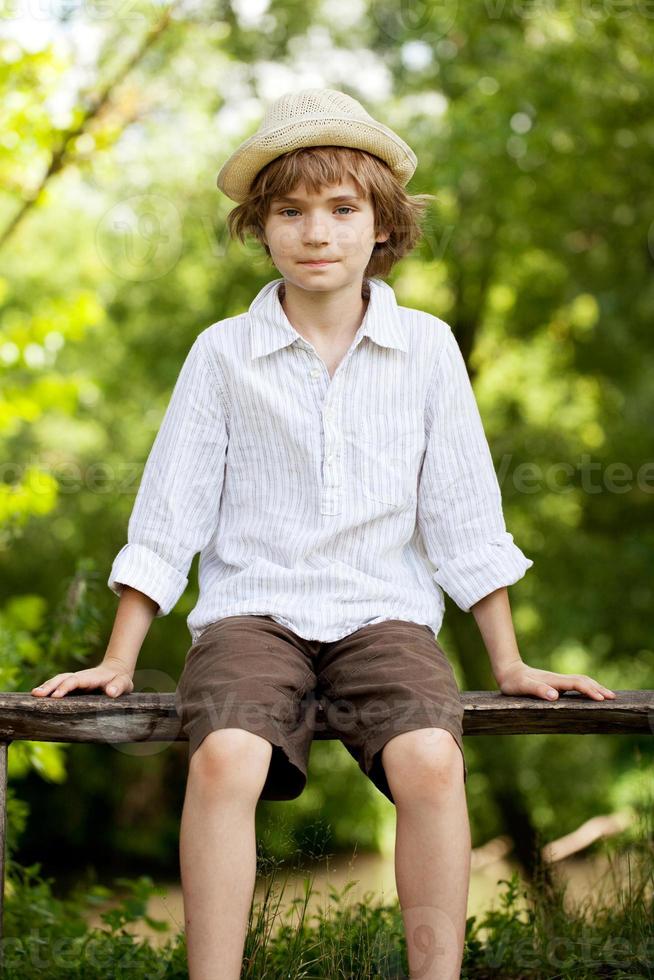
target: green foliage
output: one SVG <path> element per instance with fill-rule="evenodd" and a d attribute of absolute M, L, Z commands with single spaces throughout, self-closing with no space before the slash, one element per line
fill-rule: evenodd
<path fill-rule="evenodd" d="M 314 741 L 311 750 L 307 786 L 298 798 L 285 804 L 283 814 L 275 802 L 260 801 L 256 812 L 257 834 L 264 854 L 270 858 L 288 859 L 298 850 L 307 857 L 318 858 L 326 848 L 345 852 L 354 840 L 361 851 L 379 852 L 387 846 L 389 836 L 394 832 L 393 807 L 361 773 L 356 763 L 340 743 L 333 741 Z"/>
<path fill-rule="evenodd" d="M 654 841 L 651 830 L 651 814 L 644 813 L 635 840 L 628 835 L 601 847 L 606 848 L 615 896 L 603 881 L 595 893 L 576 906 L 566 897 L 567 885 L 555 879 L 550 886 L 538 879 L 525 886 L 516 871 L 508 879 L 497 882 L 507 887 L 498 897 L 499 905 L 488 910 L 478 922 L 474 915 L 468 919 L 463 977 L 501 978 L 505 980 L 538 980 L 545 977 L 592 979 L 599 977 L 626 978 L 649 977 L 654 966 Z M 626 858 L 628 869 L 626 884 L 619 879 L 620 858 Z"/>
<path fill-rule="evenodd" d="M 525 885 L 516 873 L 498 883 L 498 903 L 478 920 L 474 915 L 467 919 L 462 977 L 468 980 L 542 980 L 556 976 L 562 980 L 595 980 L 598 976 L 621 980 L 650 976 L 654 963 L 654 841 L 651 835 L 651 818 L 645 817 L 635 838 L 616 841 L 609 852 L 612 858 L 628 857 L 630 874 L 618 889 L 617 900 L 605 900 L 601 889 L 591 902 L 576 906 L 567 901 L 564 886 Z M 21 869 L 10 862 L 5 917 L 5 977 L 9 980 L 30 980 L 45 973 L 54 980 L 100 980 L 111 977 L 159 977 L 166 980 L 187 978 L 185 938 L 181 930 L 156 949 L 129 930 L 140 923 L 165 933 L 169 923 L 153 919 L 147 914 L 148 900 L 159 891 L 148 876 L 115 879 L 116 891 L 101 886 L 79 887 L 66 899 L 56 899 L 51 892 L 51 880 L 40 877 L 40 864 Z M 307 876 L 303 893 L 279 913 L 287 878 L 279 882 L 280 863 L 262 859 L 258 868 L 265 881 L 264 898 L 250 908 L 241 977 L 245 980 L 275 980 L 282 977 L 312 980 L 403 980 L 407 975 L 406 939 L 400 906 L 375 904 L 372 891 L 354 903 L 347 897 L 356 882 L 351 880 L 340 890 L 329 888 L 328 903 L 309 915 L 307 906 L 313 890 L 313 875 Z M 111 901 L 111 907 L 99 913 L 105 928 L 88 928 L 85 917 Z"/>
<path fill-rule="evenodd" d="M 98 608 L 94 592 L 98 574 L 94 560 L 80 558 L 77 563 L 75 573 L 61 582 L 57 605 L 50 615 L 42 596 L 25 594 L 9 599 L 0 611 L 0 683 L 5 691 L 30 689 L 44 671 L 58 672 L 70 668 L 71 663 L 83 665 L 98 642 L 100 621 Z"/>
<path fill-rule="evenodd" d="M 141 471 L 186 352 L 203 327 L 242 311 L 274 270 L 258 247 L 229 244 L 224 228 L 230 204 L 214 188 L 218 166 L 255 127 L 269 93 L 267 71 L 287 72 L 291 89 L 306 63 L 324 66 L 326 84 L 351 92 L 411 142 L 420 163 L 408 189 L 438 195 L 422 246 L 393 271 L 398 302 L 427 310 L 451 323 L 470 367 L 502 488 L 507 525 L 535 566 L 510 591 L 522 656 L 535 666 L 591 674 L 613 689 L 654 687 L 654 654 L 650 632 L 653 477 L 650 420 L 654 411 L 654 368 L 651 356 L 654 185 L 651 179 L 654 23 L 643 6 L 426 2 L 410 8 L 390 0 L 366 4 L 363 13 L 287 0 L 272 0 L 258 25 L 240 5 L 153 5 L 137 0 L 107 15 L 106 4 L 71 4 L 34 36 L 19 15 L 0 36 L 0 232 L 3 266 L 0 301 L 0 688 L 25 691 L 51 674 L 95 663 L 103 654 L 117 600 L 105 586 L 112 560 L 123 543 Z M 472 833 L 480 840 L 504 830 L 511 805 L 551 838 L 593 813 L 634 802 L 638 752 L 651 759 L 651 735 L 466 739 Z M 351 780 L 342 746 L 315 745 L 312 778 L 303 796 L 288 807 L 291 847 L 310 838 L 316 812 L 326 817 L 335 845 L 380 847 L 387 833 L 388 804 L 361 779 Z M 68 774 L 67 805 L 78 813 L 101 801 L 85 845 L 94 854 L 94 833 L 112 841 L 118 802 L 140 777 L 98 746 L 85 756 L 91 771 Z M 494 688 L 480 638 L 465 616 L 449 602 L 442 640 L 464 689 Z M 140 662 L 178 677 L 189 642 L 184 619 L 195 602 L 195 576 L 172 615 L 153 623 Z M 55 783 L 67 778 L 66 747 L 15 742 L 9 754 L 11 779 L 35 773 Z M 169 839 L 170 784 L 183 780 L 158 764 L 148 790 L 147 832 L 152 841 Z M 60 42 L 90 28 L 99 49 L 81 72 L 79 53 Z M 49 615 L 75 587 L 82 590 L 61 622 Z M 288 843 L 280 832 L 270 851 L 281 855 Z M 591 769 L 594 777 L 580 791 L 578 773 Z M 369 88 L 376 78 L 388 79 L 387 93 Z M 37 828 L 45 847 L 48 823 Z"/>
<path fill-rule="evenodd" d="M 85 916 L 114 896 L 110 890 L 96 885 L 86 892 L 77 891 L 67 899 L 56 899 L 51 892 L 51 879 L 40 878 L 38 864 L 25 868 L 12 866 L 11 870 L 17 877 L 12 881 L 5 912 L 4 975 L 7 979 L 47 975 L 53 979 L 76 978 L 80 980 L 97 980 L 140 976 L 177 978 L 188 976 L 180 933 L 175 943 L 169 942 L 162 954 L 146 942 L 134 938 L 126 926 L 142 921 L 152 928 L 165 932 L 169 924 L 147 916 L 147 902 L 158 890 L 147 876 L 134 880 L 116 878 L 116 885 L 127 890 L 127 895 L 112 908 L 99 914 L 107 929 L 89 928 Z"/>

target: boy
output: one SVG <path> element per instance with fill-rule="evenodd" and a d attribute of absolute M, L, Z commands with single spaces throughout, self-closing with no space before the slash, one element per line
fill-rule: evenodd
<path fill-rule="evenodd" d="M 53 677 L 39 692 L 59 697 L 76 687 L 104 687 L 112 697 L 130 691 L 138 652 L 153 617 L 167 615 L 183 593 L 192 557 L 200 551 L 200 598 L 187 620 L 192 639 L 176 694 L 177 709 L 189 739 L 189 771 L 179 840 L 190 980 L 238 980 L 256 872 L 254 822 L 257 799 L 295 799 L 303 790 L 317 701 L 361 768 L 397 809 L 396 874 L 411 973 L 431 980 L 458 977 L 463 953 L 470 855 L 462 732 L 463 709 L 451 666 L 438 642 L 445 590 L 464 611 L 473 611 L 503 693 L 548 697 L 548 690 L 578 690 L 596 699 L 613 694 L 587 676 L 558 674 L 524 665 L 517 648 L 506 587 L 518 581 L 533 563 L 516 546 L 504 523 L 499 487 L 464 361 L 449 325 L 422 311 L 398 306 L 392 288 L 381 279 L 416 244 L 424 201 L 403 190 L 418 162 L 408 145 L 343 92 L 313 89 L 285 95 L 270 107 L 258 132 L 235 151 L 221 169 L 217 184 L 238 205 L 227 218 L 233 237 L 254 233 L 282 276 L 261 288 L 246 311 L 202 330 L 190 349 L 146 465 L 129 526 L 129 540 L 114 561 L 108 584 L 121 598 L 105 659 L 96 669 Z"/>

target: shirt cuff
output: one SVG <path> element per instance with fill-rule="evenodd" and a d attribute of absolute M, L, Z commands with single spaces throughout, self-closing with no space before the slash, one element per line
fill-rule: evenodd
<path fill-rule="evenodd" d="M 159 618 L 168 614 L 176 604 L 185 590 L 189 579 L 150 549 L 140 544 L 127 543 L 115 557 L 107 583 L 109 587 L 119 597 L 123 591 L 122 586 L 127 585 L 144 593 L 160 605 L 154 618 Z"/>
<path fill-rule="evenodd" d="M 469 612 L 472 606 L 487 595 L 499 588 L 515 584 L 533 564 L 532 560 L 526 557 L 513 541 L 513 536 L 508 531 L 500 537 L 494 539 L 480 547 L 458 556 L 440 566 L 434 573 L 434 579 L 464 612 Z"/>

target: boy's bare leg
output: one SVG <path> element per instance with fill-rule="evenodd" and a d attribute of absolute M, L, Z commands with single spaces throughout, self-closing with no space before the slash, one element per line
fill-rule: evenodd
<path fill-rule="evenodd" d="M 268 771 L 272 750 L 271 743 L 259 735 L 237 728 L 227 728 L 211 732 L 194 752 L 190 760 L 180 831 L 180 862 L 189 973 L 189 980 L 238 980 L 241 973 L 248 918 L 255 888 L 256 862 L 255 810 Z"/>
<path fill-rule="evenodd" d="M 441 729 L 424 729 L 397 735 L 387 742 L 382 753 L 382 761 L 396 805 L 396 830 L 395 863 L 396 884 L 405 927 L 410 977 L 422 980 L 459 980 L 463 954 L 470 871 L 471 843 L 461 752 L 450 734 Z"/>

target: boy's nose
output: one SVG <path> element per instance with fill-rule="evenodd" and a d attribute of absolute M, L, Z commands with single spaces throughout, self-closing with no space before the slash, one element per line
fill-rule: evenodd
<path fill-rule="evenodd" d="M 329 239 L 328 235 L 325 233 L 324 229 L 317 229 L 314 231 L 307 232 L 304 236 L 303 240 L 305 245 L 316 247 L 322 246 L 328 243 Z"/>

